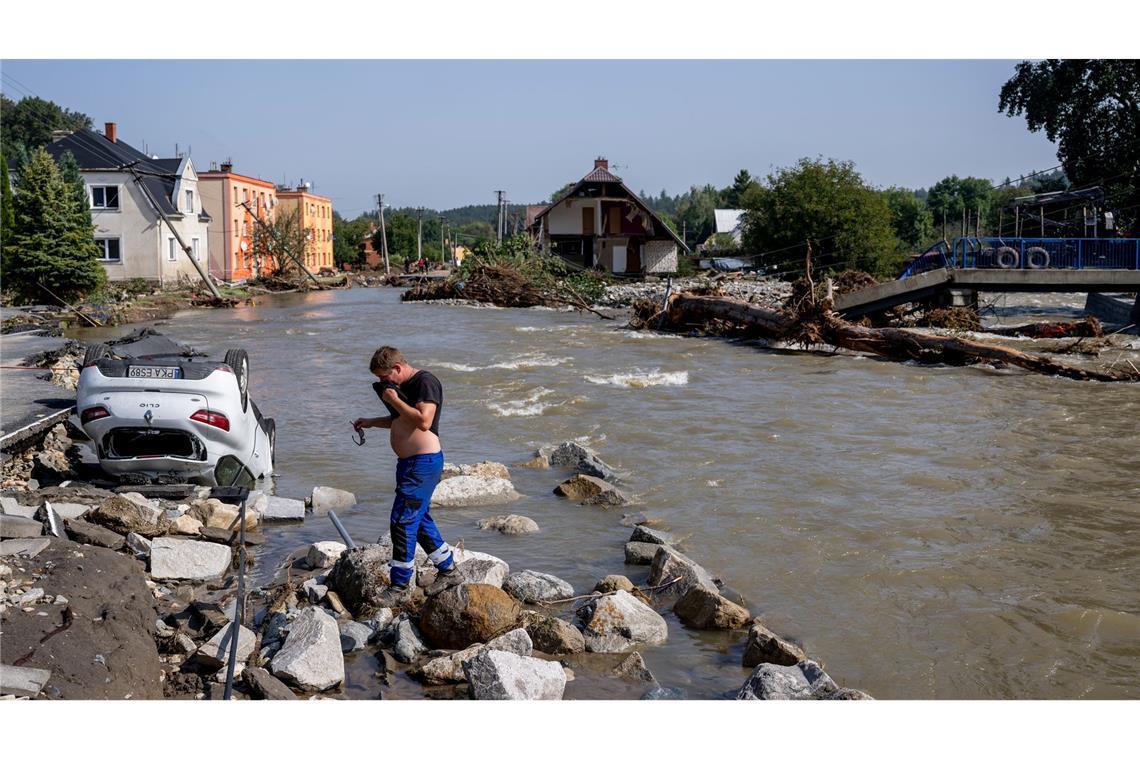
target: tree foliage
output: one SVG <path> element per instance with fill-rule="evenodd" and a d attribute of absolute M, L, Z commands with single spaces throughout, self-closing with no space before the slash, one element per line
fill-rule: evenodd
<path fill-rule="evenodd" d="M 1017 64 L 1014 75 L 1001 87 L 998 109 L 1011 117 L 1023 115 L 1031 132 L 1041 131 L 1058 146 L 1057 155 L 1069 180 L 1077 187 L 1104 186 L 1110 208 L 1118 208 L 1120 220 L 1128 229 L 1135 229 L 1140 212 L 1140 60 L 1064 60 L 1051 59 Z"/>
<path fill-rule="evenodd" d="M 914 192 L 905 188 L 891 187 L 881 192 L 891 212 L 893 230 L 902 250 L 911 252 L 925 249 L 935 238 L 933 216 L 927 204 L 916 196 Z"/>
<path fill-rule="evenodd" d="M 300 267 L 314 242 L 302 224 L 299 209 L 280 210 L 273 218 L 264 220 L 260 224 L 254 223 L 252 241 L 249 255 L 252 260 L 253 268 L 256 273 L 264 272 L 267 268 L 284 277 L 303 276 Z"/>
<path fill-rule="evenodd" d="M 807 242 L 811 242 L 814 265 L 821 269 L 858 269 L 876 274 L 893 275 L 901 261 L 894 234 L 891 211 L 883 195 L 865 184 L 852 162 L 803 158 L 794 166 L 780 169 L 768 176 L 764 189 L 746 193 L 743 244 L 744 252 L 755 257 L 764 266 L 776 265 L 781 271 L 802 270 Z"/>
<path fill-rule="evenodd" d="M 36 97 L 26 97 L 16 101 L 0 95 L 0 131 L 2 135 L 2 145 L 0 151 L 19 165 L 26 163 L 37 148 L 49 145 L 53 130 L 68 130 L 91 129 L 92 119 L 85 114 L 65 109 L 53 102 Z"/>
<path fill-rule="evenodd" d="M 7 161 L 0 153 L 0 192 L 2 196 L 0 200 L 0 271 L 7 271 L 3 261 L 7 256 L 7 249 L 11 242 L 14 226 L 13 199 Z"/>
<path fill-rule="evenodd" d="M 758 182 L 753 178 L 747 170 L 741 169 L 734 179 L 733 184 L 722 193 L 725 207 L 732 209 L 739 209 L 748 191 L 760 186 Z"/>
<path fill-rule="evenodd" d="M 933 222 L 940 230 L 944 220 L 948 230 L 958 229 L 961 234 L 967 234 L 967 230 L 962 229 L 963 221 L 968 214 L 970 219 L 977 219 L 979 212 L 985 216 L 992 204 L 992 186 L 989 180 L 972 177 L 960 178 L 954 174 L 941 180 L 929 189 L 927 200 L 927 204 L 933 217 Z M 973 221 L 968 228 L 973 230 Z"/>
<path fill-rule="evenodd" d="M 86 193 L 77 167 L 70 154 L 65 154 L 62 169 L 42 147 L 35 150 L 20 171 L 12 199 L 13 215 L 10 242 L 5 241 L 2 274 L 5 287 L 17 301 L 34 302 L 47 299 L 42 287 L 66 300 L 81 297 L 101 287 L 106 281 L 106 274 L 99 262 L 101 251 L 95 240 Z"/>
<path fill-rule="evenodd" d="M 359 266 L 364 264 L 365 260 L 363 248 L 364 241 L 370 234 L 374 222 L 372 216 L 363 214 L 350 221 L 345 219 L 333 210 L 333 255 L 335 266 L 342 267 L 348 265 Z"/>

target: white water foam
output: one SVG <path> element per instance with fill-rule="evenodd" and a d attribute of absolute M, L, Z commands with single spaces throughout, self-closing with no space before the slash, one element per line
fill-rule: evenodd
<path fill-rule="evenodd" d="M 646 372 L 638 370 L 628 373 L 620 373 L 608 376 L 598 376 L 586 375 L 584 379 L 593 384 L 610 385 L 633 388 L 642 388 L 656 386 L 678 386 L 688 384 L 689 377 L 687 371 L 667 372 L 656 370 Z"/>
<path fill-rule="evenodd" d="M 572 360 L 568 357 L 551 357 L 541 354 L 530 354 L 485 366 L 474 366 L 460 363 L 442 362 L 436 362 L 437 366 L 461 372 L 473 372 L 494 369 L 506 369 L 513 370 L 543 367 L 555 367 Z"/>
<path fill-rule="evenodd" d="M 526 397 L 502 402 L 488 402 L 487 407 L 493 411 L 496 415 L 506 417 L 528 417 L 541 415 L 546 409 L 554 407 L 561 406 L 563 402 L 545 402 L 540 400 L 554 392 L 550 390 L 540 387 Z"/>

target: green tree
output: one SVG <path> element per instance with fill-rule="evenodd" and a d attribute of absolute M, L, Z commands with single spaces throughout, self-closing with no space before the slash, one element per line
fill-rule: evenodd
<path fill-rule="evenodd" d="M 736 176 L 732 185 L 722 193 L 725 206 L 731 209 L 739 209 L 747 192 L 753 188 L 759 187 L 759 183 L 753 178 L 747 170 L 742 169 Z"/>
<path fill-rule="evenodd" d="M 469 222 L 460 226 L 456 235 L 459 243 L 468 246 L 472 246 L 481 241 L 488 241 L 495 238 L 495 230 L 493 225 L 489 222 L 477 221 Z"/>
<path fill-rule="evenodd" d="M 1077 187 L 1101 186 L 1105 188 L 1109 207 L 1119 209 L 1119 219 L 1124 229 L 1135 229 L 1140 216 L 1140 60 L 1050 60 L 1017 63 L 1014 74 L 1000 89 L 999 110 L 1011 117 L 1024 115 L 1030 132 L 1044 131 L 1049 140 L 1058 145 L 1057 155 L 1069 180 Z"/>
<path fill-rule="evenodd" d="M 891 212 L 894 231 L 903 249 L 910 252 L 923 249 L 933 242 L 935 237 L 933 221 L 933 215 L 925 202 L 916 197 L 913 191 L 904 188 L 892 187 L 881 192 Z"/>
<path fill-rule="evenodd" d="M 3 277 L 5 286 L 18 301 L 33 302 L 46 297 L 41 288 L 45 287 L 60 297 L 69 300 L 96 290 L 106 282 L 106 274 L 99 262 L 100 249 L 93 236 L 94 229 L 86 203 L 86 195 L 73 159 L 61 170 L 45 150 L 37 148 L 21 169 L 12 200 L 14 222 L 10 245 L 6 246 Z"/>
<path fill-rule="evenodd" d="M 743 247 L 745 254 L 756 256 L 763 265 L 775 265 L 784 271 L 802 271 L 806 241 L 811 241 L 814 265 L 821 270 L 856 269 L 882 275 L 894 274 L 902 260 L 893 231 L 891 210 L 882 195 L 864 183 L 852 162 L 803 158 L 795 166 L 779 169 L 768 177 L 764 190 L 746 193 Z"/>
<path fill-rule="evenodd" d="M 0 153 L 0 192 L 2 196 L 0 200 L 0 272 L 6 271 L 6 267 L 3 262 L 7 256 L 7 249 L 11 243 L 14 226 L 13 197 L 6 158 Z"/>
<path fill-rule="evenodd" d="M 333 255 L 336 266 L 343 267 L 347 264 L 355 266 L 363 265 L 365 259 L 363 249 L 363 243 L 370 233 L 374 221 L 371 215 L 363 214 L 350 221 L 346 220 L 334 210 L 333 217 Z"/>
<path fill-rule="evenodd" d="M 954 174 L 941 180 L 930 188 L 926 201 L 933 217 L 933 222 L 941 234 L 944 221 L 947 232 L 957 230 L 959 234 L 970 234 L 974 227 L 974 221 L 970 222 L 968 228 L 962 228 L 967 215 L 971 220 L 977 220 L 979 211 L 984 218 L 992 204 L 992 185 L 987 179 L 970 177 L 960 178 Z"/>
<path fill-rule="evenodd" d="M 261 273 L 270 268 L 278 275 L 286 277 L 304 276 L 300 268 L 305 259 L 306 254 L 314 243 L 301 222 L 299 209 L 295 208 L 277 213 L 273 218 L 254 225 L 250 254 L 255 272 Z"/>
<path fill-rule="evenodd" d="M 417 222 L 416 218 L 406 213 L 397 211 L 385 216 L 385 225 L 390 261 L 394 263 L 402 263 L 408 260 L 415 260 L 417 255 Z M 373 236 L 373 245 L 376 250 L 381 250 L 381 237 L 378 229 Z"/>
<path fill-rule="evenodd" d="M 85 114 L 64 109 L 54 102 L 35 97 L 26 97 L 16 101 L 0 95 L 0 130 L 2 137 L 0 152 L 13 159 L 18 166 L 27 162 L 36 148 L 50 144 L 53 130 L 68 130 L 91 129 L 92 119 Z"/>
<path fill-rule="evenodd" d="M 564 185 L 553 193 L 551 195 L 549 200 L 550 204 L 559 199 L 578 183 L 576 182 L 569 182 Z"/>
<path fill-rule="evenodd" d="M 678 200 L 674 217 L 682 227 L 686 244 L 691 246 L 692 241 L 703 242 L 715 231 L 715 209 L 721 206 L 721 194 L 713 185 L 707 184 L 703 187 L 691 186 L 689 193 Z"/>

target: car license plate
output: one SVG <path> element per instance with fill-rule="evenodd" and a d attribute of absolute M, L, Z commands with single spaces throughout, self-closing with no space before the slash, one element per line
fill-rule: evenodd
<path fill-rule="evenodd" d="M 178 367 L 154 366 L 141 366 L 133 365 L 128 368 L 128 378 L 155 379 L 181 379 L 181 369 Z"/>

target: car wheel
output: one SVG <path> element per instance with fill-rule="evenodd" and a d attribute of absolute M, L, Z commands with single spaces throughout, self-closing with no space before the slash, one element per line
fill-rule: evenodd
<path fill-rule="evenodd" d="M 276 458 L 276 429 L 275 420 L 270 418 L 266 420 L 268 433 L 269 445 L 269 457 L 271 467 L 275 468 Z"/>
<path fill-rule="evenodd" d="M 243 414 L 248 410 L 249 398 L 248 390 L 249 376 L 249 361 L 247 353 L 244 349 L 229 349 L 226 354 L 224 360 L 234 373 L 239 388 L 242 410 Z"/>
<path fill-rule="evenodd" d="M 85 352 L 82 364 L 83 367 L 94 365 L 99 360 L 109 355 L 109 349 L 104 343 L 98 343 L 93 345 L 88 346 Z"/>

